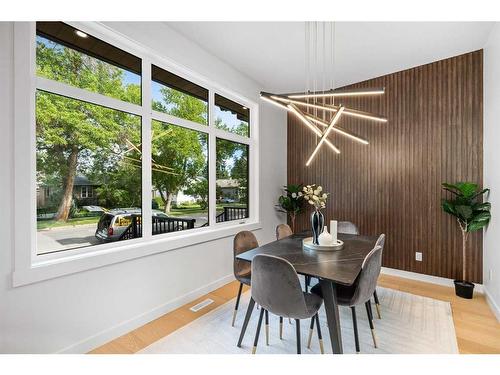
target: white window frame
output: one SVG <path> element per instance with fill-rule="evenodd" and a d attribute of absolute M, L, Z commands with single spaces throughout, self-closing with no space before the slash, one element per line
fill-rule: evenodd
<path fill-rule="evenodd" d="M 258 130 L 259 108 L 257 103 L 221 86 L 118 33 L 98 22 L 66 22 L 71 25 L 142 59 L 142 105 L 130 103 L 48 79 L 36 76 L 36 22 L 21 22 L 15 24 L 14 34 L 15 84 L 14 100 L 15 104 L 15 173 L 14 178 L 15 198 L 15 257 L 13 277 L 13 286 L 19 286 L 124 261 L 231 236 L 241 230 L 254 230 L 260 228 L 259 205 L 259 157 Z M 142 189 L 143 237 L 134 239 L 68 250 L 50 254 L 37 255 L 36 204 L 36 161 L 35 94 L 38 89 L 141 116 L 143 153 L 142 168 Z M 209 226 L 195 229 L 152 236 L 151 123 L 153 119 L 198 131 L 208 133 L 209 161 Z M 249 218 L 227 222 L 216 223 L 215 148 L 216 137 L 249 145 L 249 183 L 250 195 L 248 199 Z M 208 111 L 208 126 L 156 111 L 151 110 L 151 68 L 152 64 L 184 78 L 209 90 Z M 215 92 L 250 109 L 250 137 L 245 137 L 215 128 L 214 121 L 214 98 Z"/>

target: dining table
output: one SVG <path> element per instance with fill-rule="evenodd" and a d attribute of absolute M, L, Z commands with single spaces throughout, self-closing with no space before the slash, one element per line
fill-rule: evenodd
<path fill-rule="evenodd" d="M 251 262 L 255 256 L 262 254 L 273 255 L 285 259 L 292 264 L 298 274 L 318 279 L 321 287 L 325 308 L 332 353 L 337 354 L 343 354 L 341 331 L 336 289 L 339 284 L 349 286 L 354 284 L 361 270 L 363 261 L 368 253 L 373 249 L 378 237 L 374 236 L 347 234 L 338 234 L 338 239 L 344 242 L 342 249 L 331 251 L 310 250 L 303 247 L 303 240 L 311 236 L 310 232 L 301 232 L 279 240 L 274 241 L 239 254 L 236 258 L 243 261 Z M 247 310 L 237 346 L 240 348 L 256 302 L 251 297 Z"/>

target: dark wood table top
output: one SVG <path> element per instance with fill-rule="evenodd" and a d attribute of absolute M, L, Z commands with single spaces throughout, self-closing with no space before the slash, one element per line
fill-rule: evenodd
<path fill-rule="evenodd" d="M 329 280 L 333 282 L 345 285 L 352 285 L 360 272 L 362 263 L 367 254 L 372 250 L 378 237 L 376 236 L 368 236 L 344 234 L 339 234 L 338 238 L 345 242 L 343 249 L 336 251 L 314 251 L 303 249 L 302 244 L 303 239 L 312 235 L 309 233 L 301 233 L 276 241 L 267 244 L 240 254 L 237 259 L 251 262 L 254 257 L 259 254 L 267 254 L 281 257 L 289 261 L 296 268 L 297 273 Z"/>

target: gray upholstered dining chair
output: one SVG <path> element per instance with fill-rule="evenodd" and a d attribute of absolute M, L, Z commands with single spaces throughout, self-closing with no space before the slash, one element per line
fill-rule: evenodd
<path fill-rule="evenodd" d="M 339 221 L 337 225 L 337 232 L 339 233 L 350 234 L 359 235 L 359 230 L 357 226 L 353 223 L 348 221 Z"/>
<path fill-rule="evenodd" d="M 279 240 L 290 236 L 294 233 L 288 224 L 279 224 L 276 228 L 276 239 Z"/>
<path fill-rule="evenodd" d="M 380 274 L 383 248 L 378 243 L 384 241 L 385 235 L 381 234 L 374 247 L 363 260 L 361 272 L 352 286 L 337 285 L 337 301 L 339 305 L 350 307 L 352 314 L 356 351 L 358 354 L 360 351 L 359 338 L 357 325 L 356 306 L 361 304 L 365 304 L 368 319 L 375 348 L 377 348 L 377 341 L 373 321 L 373 316 L 370 299 L 374 292 L 379 274 Z M 322 296 L 321 288 L 318 283 L 311 290 L 312 293 Z"/>
<path fill-rule="evenodd" d="M 237 255 L 257 247 L 259 246 L 258 242 L 254 234 L 249 231 L 242 231 L 237 233 L 234 239 L 233 248 L 234 259 L 233 264 L 234 276 L 240 283 L 231 325 L 234 326 L 237 313 L 242 292 L 243 285 L 251 286 L 251 267 L 249 262 L 242 261 L 237 259 Z"/>
<path fill-rule="evenodd" d="M 350 234 L 359 235 L 359 230 L 357 226 L 353 223 L 348 221 L 340 221 L 339 220 L 337 229 L 338 233 Z M 377 313 L 378 318 L 381 319 L 380 305 L 376 289 L 375 290 L 373 294 L 373 295 L 376 307 Z M 382 249 L 384 247 L 384 243 L 382 243 L 381 245 Z M 384 237 L 384 242 L 385 240 L 385 235 Z"/>
<path fill-rule="evenodd" d="M 279 224 L 276 228 L 276 239 L 279 240 L 290 236 L 294 234 L 291 228 L 288 224 Z M 283 318 L 284 317 L 280 316 L 279 327 L 279 334 L 281 340 L 283 336 Z M 305 279 L 306 288 L 308 288 L 309 284 L 309 280 L 307 275 Z M 289 322 L 291 325 L 291 321 L 289 318 Z"/>
<path fill-rule="evenodd" d="M 301 353 L 300 319 L 309 319 L 316 322 L 321 352 L 324 353 L 318 315 L 318 311 L 322 304 L 322 298 L 317 295 L 303 292 L 301 286 L 298 275 L 291 263 L 284 259 L 276 256 L 260 254 L 254 257 L 251 268 L 252 276 L 252 297 L 262 308 L 260 314 L 255 337 L 252 353 L 255 354 L 258 342 L 264 312 L 269 312 L 282 317 L 287 317 L 295 320 L 296 324 L 297 350 L 297 354 Z"/>

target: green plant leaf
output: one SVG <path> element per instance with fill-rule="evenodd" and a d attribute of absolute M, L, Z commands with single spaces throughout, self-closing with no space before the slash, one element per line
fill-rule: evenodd
<path fill-rule="evenodd" d="M 468 182 L 460 182 L 456 184 L 461 194 L 466 198 L 470 198 L 474 197 L 475 193 L 477 192 L 478 186 L 477 184 Z"/>
<path fill-rule="evenodd" d="M 448 191 L 456 195 L 460 194 L 459 193 L 459 189 L 456 185 L 447 183 L 442 183 L 442 185 L 443 189 Z"/>
<path fill-rule="evenodd" d="M 467 230 L 469 232 L 475 231 L 481 229 L 488 224 L 491 218 L 491 213 L 489 212 L 482 212 L 480 213 L 474 217 L 468 225 Z"/>
<path fill-rule="evenodd" d="M 456 216 L 455 205 L 454 207 L 453 201 L 442 200 L 442 207 L 445 212 L 450 214 Z"/>
<path fill-rule="evenodd" d="M 482 190 L 473 195 L 472 199 L 476 198 L 481 195 L 485 194 L 485 193 L 490 191 L 490 189 L 486 188 Z"/>
<path fill-rule="evenodd" d="M 465 220 L 463 221 L 468 221 L 472 218 L 473 214 L 473 211 L 471 207 L 467 205 L 457 205 L 455 208 L 457 214 Z"/>
<path fill-rule="evenodd" d="M 472 206 L 473 210 L 476 211 L 490 211 L 491 207 L 491 203 L 487 202 L 483 202 L 485 203 L 477 203 Z"/>

